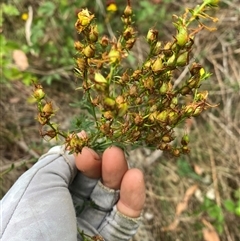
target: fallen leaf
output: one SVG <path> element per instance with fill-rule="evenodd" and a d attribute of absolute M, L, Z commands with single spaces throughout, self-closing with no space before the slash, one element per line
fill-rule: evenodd
<path fill-rule="evenodd" d="M 180 202 L 178 204 L 176 208 L 176 215 L 178 216 L 187 209 L 188 205 L 188 203 L 193 194 L 195 193 L 198 188 L 198 186 L 197 185 L 193 185 L 187 189 L 184 196 L 183 200 Z"/>
<path fill-rule="evenodd" d="M 20 100 L 20 98 L 18 97 L 13 97 L 9 99 L 9 103 L 14 104 L 18 103 Z"/>
<path fill-rule="evenodd" d="M 187 200 L 188 201 L 195 192 L 197 190 L 198 186 L 197 185 L 193 185 L 187 189 L 185 193 L 184 200 Z"/>
<path fill-rule="evenodd" d="M 21 50 L 14 50 L 12 56 L 14 61 L 16 65 L 19 70 L 24 71 L 29 67 L 28 59 L 25 53 Z"/>
<path fill-rule="evenodd" d="M 202 223 L 206 226 L 204 227 L 207 227 L 202 230 L 203 236 L 205 241 L 220 241 L 220 239 L 212 224 L 203 218 L 202 221 Z"/>
<path fill-rule="evenodd" d="M 179 222 L 179 219 L 175 218 L 175 219 L 169 226 L 161 228 L 162 231 L 164 232 L 168 231 L 172 231 L 176 229 L 179 224 L 180 220 Z"/>
<path fill-rule="evenodd" d="M 211 230 L 207 228 L 204 228 L 202 232 L 203 232 L 203 236 L 205 241 L 220 241 L 220 239 L 218 235 L 215 230 Z"/>
<path fill-rule="evenodd" d="M 183 201 L 179 203 L 178 202 L 176 209 L 176 215 L 178 216 L 187 209 L 188 205 L 188 202 L 184 201 Z"/>
<path fill-rule="evenodd" d="M 197 175 L 202 176 L 203 172 L 204 174 L 204 169 L 198 165 L 196 164 L 193 165 L 194 170 Z"/>

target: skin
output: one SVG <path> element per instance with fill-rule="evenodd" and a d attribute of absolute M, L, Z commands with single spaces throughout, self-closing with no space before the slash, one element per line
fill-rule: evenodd
<path fill-rule="evenodd" d="M 91 149 L 87 148 L 83 148 L 82 153 L 75 156 L 76 166 L 81 171 L 87 176 L 95 179 L 102 178 L 102 183 L 107 187 L 116 190 L 120 189 L 120 198 L 116 206 L 117 206 L 118 211 L 127 216 L 133 218 L 139 217 L 142 211 L 144 205 L 145 199 L 145 186 L 143 173 L 138 169 L 129 169 L 125 157 L 124 152 L 119 148 L 114 146 L 106 149 L 101 158 L 97 153 Z"/>

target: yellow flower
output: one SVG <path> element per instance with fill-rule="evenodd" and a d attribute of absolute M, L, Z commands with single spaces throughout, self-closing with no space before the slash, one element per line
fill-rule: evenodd
<path fill-rule="evenodd" d="M 28 13 L 24 13 L 21 15 L 21 19 L 25 21 L 28 19 Z"/>
<path fill-rule="evenodd" d="M 107 7 L 107 11 L 112 12 L 116 12 L 117 10 L 117 5 L 114 3 L 110 3 Z"/>

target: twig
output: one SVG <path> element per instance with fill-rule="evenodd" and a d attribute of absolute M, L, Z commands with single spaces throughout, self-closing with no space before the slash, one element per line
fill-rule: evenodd
<path fill-rule="evenodd" d="M 31 28 L 33 17 L 33 11 L 32 6 L 28 6 L 28 17 L 26 21 L 25 28 L 25 32 L 27 44 L 30 46 L 32 46 L 31 37 Z"/>
<path fill-rule="evenodd" d="M 1 176 L 3 172 L 4 173 L 6 170 L 10 169 L 14 164 L 14 168 L 17 168 L 22 166 L 25 165 L 32 163 L 34 163 L 37 161 L 34 159 L 30 159 L 32 160 L 23 160 L 12 162 L 8 164 L 1 166 L 1 174 L 0 174 Z"/>
<path fill-rule="evenodd" d="M 33 150 L 28 147 L 25 142 L 21 140 L 22 141 L 17 141 L 16 144 L 23 150 L 28 153 L 33 157 L 37 159 L 41 156 L 38 154 Z"/>

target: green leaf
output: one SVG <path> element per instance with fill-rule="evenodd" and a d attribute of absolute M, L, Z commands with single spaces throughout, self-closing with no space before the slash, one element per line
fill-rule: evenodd
<path fill-rule="evenodd" d="M 219 216 L 220 214 L 221 216 L 221 209 L 216 205 L 212 207 L 207 210 L 208 213 L 210 217 L 211 217 L 218 220 Z"/>
<path fill-rule="evenodd" d="M 56 8 L 55 4 L 49 1 L 45 2 L 39 7 L 38 12 L 39 15 L 47 16 L 48 17 L 53 16 L 54 12 Z"/>
<path fill-rule="evenodd" d="M 236 212 L 235 211 L 236 204 L 235 206 L 235 204 L 232 200 L 228 199 L 226 200 L 224 200 L 223 204 L 226 210 L 232 213 Z"/>
<path fill-rule="evenodd" d="M 2 4 L 2 12 L 7 15 L 10 16 L 16 16 L 20 15 L 20 12 L 19 11 L 14 5 L 10 4 Z"/>

